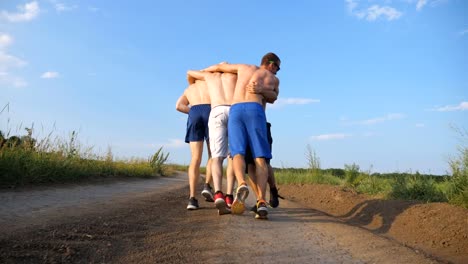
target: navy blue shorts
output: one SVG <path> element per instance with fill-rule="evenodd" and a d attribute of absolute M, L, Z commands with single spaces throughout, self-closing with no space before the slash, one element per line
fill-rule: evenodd
<path fill-rule="evenodd" d="M 199 105 L 195 105 L 191 107 L 188 115 L 187 124 L 187 128 L 185 140 L 186 143 L 199 141 L 208 140 L 209 138 L 208 122 L 209 116 L 211 109 L 211 104 L 201 104 Z"/>

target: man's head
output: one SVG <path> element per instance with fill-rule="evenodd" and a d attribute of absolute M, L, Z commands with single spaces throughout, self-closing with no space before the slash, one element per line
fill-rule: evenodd
<path fill-rule="evenodd" d="M 265 67 L 268 70 L 275 74 L 280 70 L 280 67 L 281 61 L 277 55 L 271 52 L 264 55 L 261 62 L 261 66 Z"/>

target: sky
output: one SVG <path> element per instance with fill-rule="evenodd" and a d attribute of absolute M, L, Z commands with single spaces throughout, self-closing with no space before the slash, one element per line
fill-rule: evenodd
<path fill-rule="evenodd" d="M 130 1 L 0 0 L 0 130 L 9 135 L 25 135 L 24 127 L 34 127 L 33 137 L 43 138 L 51 134 L 66 139 L 75 130 L 81 144 L 99 155 L 111 149 L 115 159 L 148 158 L 162 146 L 164 152 L 170 153 L 169 162 L 188 165 L 190 161 L 190 148 L 184 141 L 187 116 L 175 110 L 175 103 L 187 86 L 186 70 L 203 68 L 222 61 L 259 65 L 262 56 L 268 52 L 275 52 L 281 60 L 279 99 L 266 110 L 267 118 L 272 124 L 274 167 L 307 167 L 307 149 L 311 148 L 320 162 L 321 168 L 341 168 L 354 163 L 366 172 L 416 172 L 434 174 L 450 173 L 449 161 L 458 155 L 457 148 L 462 144 L 458 130 L 468 129 L 468 0 L 399 0 L 267 1 L 263 0 L 215 1 L 148 0 Z"/>

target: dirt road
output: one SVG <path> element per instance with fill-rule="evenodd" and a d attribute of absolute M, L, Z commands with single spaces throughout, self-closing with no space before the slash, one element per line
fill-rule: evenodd
<path fill-rule="evenodd" d="M 390 239 L 378 236 L 362 228 L 348 225 L 340 220 L 288 200 L 282 200 L 279 208 L 270 210 L 270 221 L 255 220 L 252 214 L 218 216 L 214 205 L 200 200 L 201 210 L 186 211 L 188 187 L 185 174 L 179 173 L 176 177 L 142 180 L 128 180 L 119 182 L 23 190 L 12 192 L 0 191 L 0 263 L 440 263 L 433 258 Z M 253 204 L 253 195 L 249 195 L 248 203 Z"/>

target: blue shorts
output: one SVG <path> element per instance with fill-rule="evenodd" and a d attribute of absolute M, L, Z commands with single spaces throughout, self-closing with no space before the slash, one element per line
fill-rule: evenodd
<path fill-rule="evenodd" d="M 191 107 L 188 115 L 187 124 L 187 128 L 185 140 L 186 143 L 198 141 L 203 141 L 204 139 L 209 140 L 208 123 L 209 116 L 211 109 L 211 104 L 201 104 L 199 105 L 195 105 Z"/>
<path fill-rule="evenodd" d="M 228 138 L 231 157 L 233 157 L 239 154 L 245 156 L 247 147 L 250 146 L 253 158 L 262 158 L 272 159 L 270 146 L 268 142 L 266 120 L 264 109 L 260 104 L 252 102 L 247 103 L 238 103 L 231 106 L 229 115 L 228 126 Z"/>
<path fill-rule="evenodd" d="M 250 146 L 248 146 L 246 151 L 246 155 L 244 157 L 246 165 L 247 164 L 255 164 L 254 159 L 252 155 L 252 153 L 250 149 Z M 271 134 L 271 123 L 267 122 L 267 136 L 270 148 L 270 151 L 272 151 L 272 146 L 273 140 Z M 266 163 L 269 164 L 271 159 L 266 159 Z M 246 166 L 246 174 L 248 168 Z"/>

